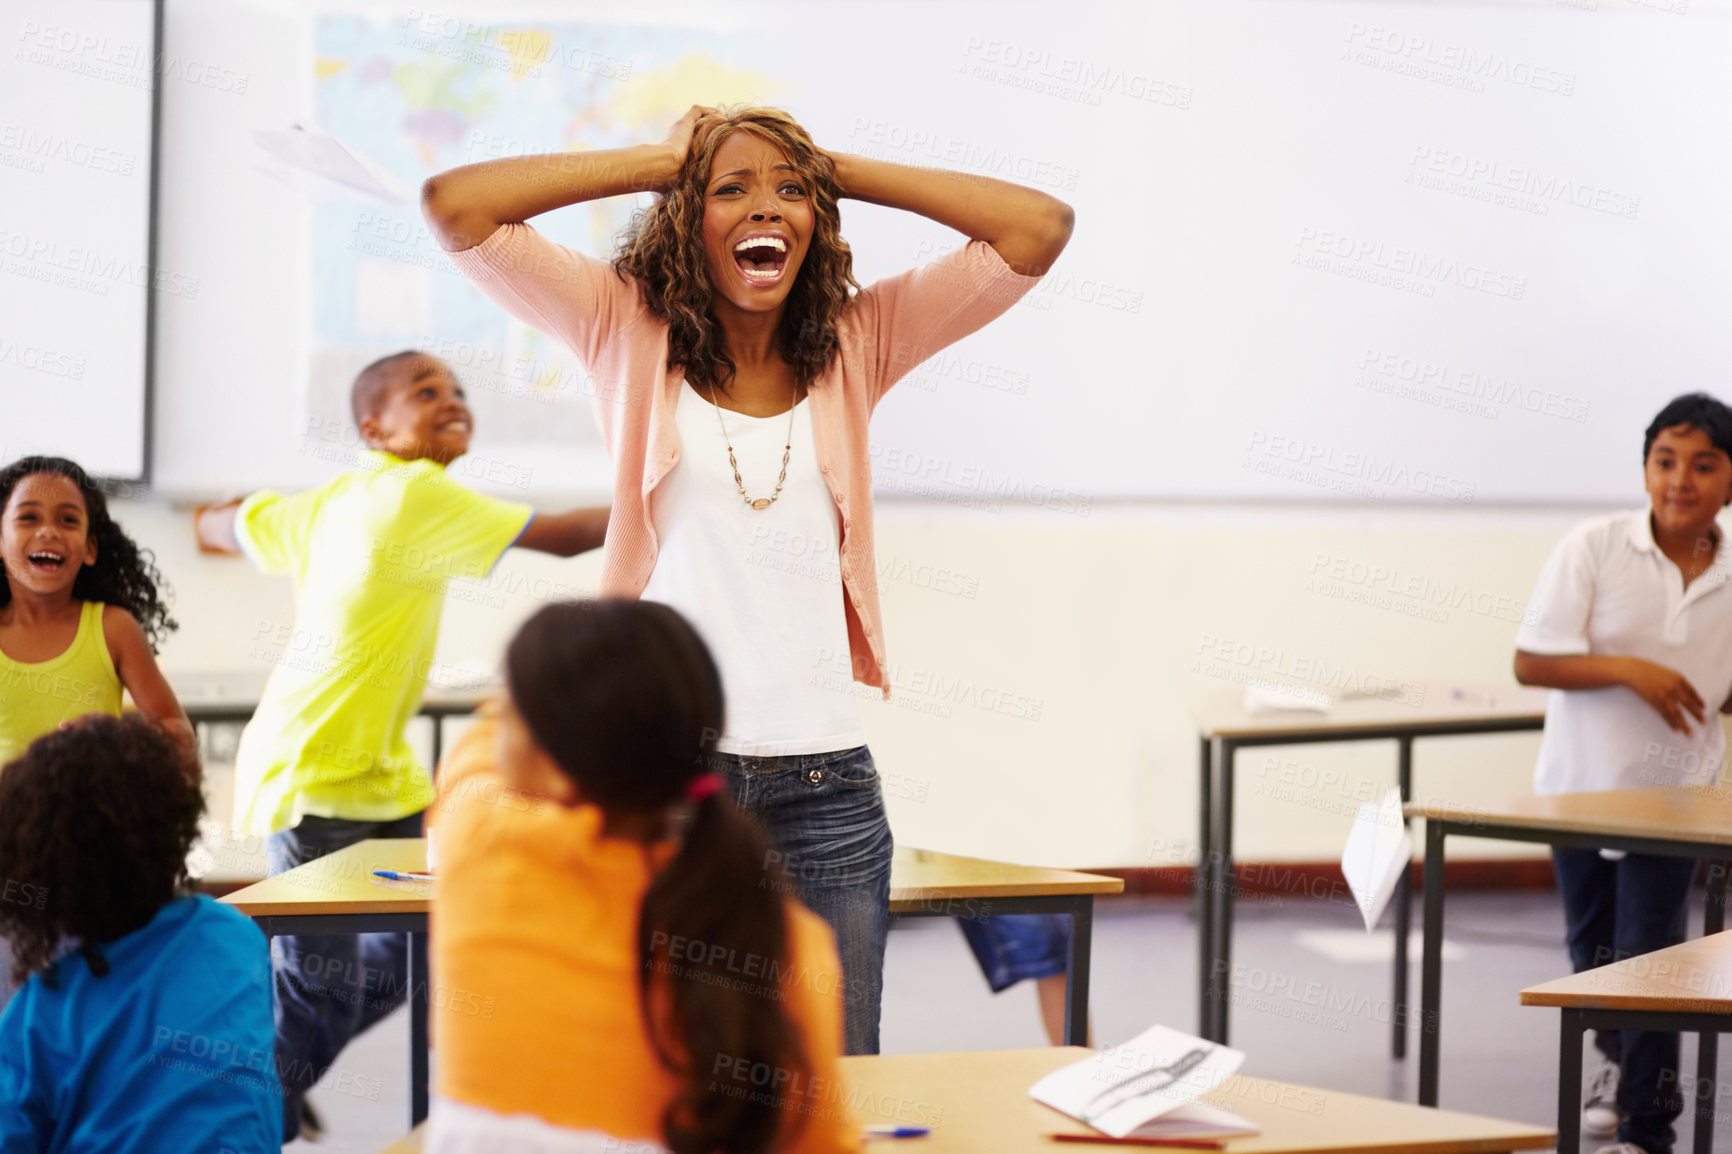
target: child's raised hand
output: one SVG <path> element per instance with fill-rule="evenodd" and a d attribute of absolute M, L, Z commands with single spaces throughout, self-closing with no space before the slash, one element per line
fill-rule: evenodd
<path fill-rule="evenodd" d="M 198 505 L 194 512 L 194 526 L 198 549 L 200 553 L 232 555 L 238 554 L 240 550 L 233 526 L 243 497 L 237 497 L 221 503 Z"/>
<path fill-rule="evenodd" d="M 1662 716 L 1668 726 L 1688 736 L 1691 732 L 1687 717 L 1694 717 L 1697 723 L 1704 723 L 1706 716 L 1704 703 L 1696 690 L 1682 674 L 1661 664 L 1641 659 L 1634 659 L 1625 683 Z"/>

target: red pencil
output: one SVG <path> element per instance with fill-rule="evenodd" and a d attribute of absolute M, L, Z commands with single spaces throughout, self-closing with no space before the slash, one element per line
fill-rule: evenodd
<path fill-rule="evenodd" d="M 1209 1150 L 1225 1150 L 1225 1142 L 1221 1140 L 1197 1138 L 1130 1137 L 1116 1138 L 1104 1134 L 1052 1133 L 1046 1136 L 1056 1141 L 1063 1142 Z"/>

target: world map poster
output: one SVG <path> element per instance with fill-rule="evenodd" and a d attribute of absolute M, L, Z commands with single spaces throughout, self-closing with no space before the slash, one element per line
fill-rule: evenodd
<path fill-rule="evenodd" d="M 344 15 L 323 15 L 315 21 L 314 89 L 317 126 L 385 172 L 406 191 L 402 202 L 319 203 L 312 212 L 312 340 L 307 400 L 312 426 L 346 431 L 328 438 L 334 458 L 353 453 L 346 389 L 356 370 L 373 358 L 406 348 L 422 349 L 449 362 L 466 388 L 475 417 L 479 469 L 503 446 L 533 446 L 599 453 L 600 435 L 591 411 L 589 377 L 558 342 L 510 318 L 461 277 L 422 219 L 414 196 L 424 178 L 452 167 L 511 156 L 623 147 L 659 140 L 692 103 L 777 102 L 788 97 L 787 83 L 747 64 L 745 40 L 726 31 L 610 24 L 489 24 L 419 14 L 387 21 Z M 649 201 L 645 195 L 615 197 L 546 214 L 533 225 L 554 240 L 607 260 L 632 213 Z M 528 471 L 499 468 L 475 479 L 528 489 Z"/>

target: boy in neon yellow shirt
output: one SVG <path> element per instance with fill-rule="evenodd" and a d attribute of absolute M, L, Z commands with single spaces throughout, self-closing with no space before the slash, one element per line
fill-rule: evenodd
<path fill-rule="evenodd" d="M 431 667 L 448 578 L 483 578 L 511 545 L 569 557 L 600 545 L 607 526 L 606 506 L 543 516 L 527 505 L 477 495 L 448 476 L 446 467 L 468 450 L 473 423 L 461 386 L 443 361 L 409 351 L 379 360 L 359 373 L 351 393 L 354 418 L 368 447 L 359 466 L 321 488 L 288 497 L 267 491 L 198 512 L 200 544 L 207 550 L 244 553 L 262 572 L 291 574 L 298 585 L 294 628 L 277 631 L 281 656 L 237 751 L 236 828 L 268 837 L 268 869 L 273 875 L 367 838 L 421 836 L 421 813 L 434 797 L 429 776 L 406 741 L 405 727 L 418 711 Z M 278 936 L 275 978 L 278 1062 L 284 1088 L 285 1142 L 298 1136 L 305 1113 L 304 1096 L 350 1039 L 402 1003 L 406 990 L 406 939 L 400 934 Z"/>

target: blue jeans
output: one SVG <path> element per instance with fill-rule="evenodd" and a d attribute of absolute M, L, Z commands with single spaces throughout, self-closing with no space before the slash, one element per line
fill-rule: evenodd
<path fill-rule="evenodd" d="M 1596 850 L 1554 848 L 1553 857 L 1566 914 L 1567 940 L 1574 971 L 1579 972 L 1683 942 L 1690 886 L 1696 868 L 1696 859 L 1631 853 L 1616 861 L 1605 860 Z M 1680 1041 L 1676 1032 L 1597 1030 L 1596 1047 L 1621 1069 L 1616 1106 L 1621 1118 L 1618 1141 L 1632 1143 L 1651 1154 L 1671 1154 L 1675 1135 L 1672 1124 L 1684 1109 L 1679 1079 Z"/>
<path fill-rule="evenodd" d="M 731 797 L 740 808 L 758 820 L 801 900 L 833 927 L 843 971 L 845 1052 L 850 1055 L 878 1053 L 884 958 L 889 925 L 888 896 L 893 845 L 876 767 L 866 746 L 849 750 L 768 758 L 715 753 L 714 766 L 724 774 Z"/>
<path fill-rule="evenodd" d="M 7 939 L 0 937 L 0 1011 L 2 1011 L 20 987 L 13 983 L 12 974 L 14 956 Z"/>
<path fill-rule="evenodd" d="M 349 1041 L 404 1003 L 407 991 L 407 937 L 399 933 L 276 936 L 272 943 L 277 1062 L 284 1093 L 284 1143 L 298 1137 L 301 1097 L 323 1076 Z M 410 838 L 422 836 L 422 814 L 417 813 L 394 821 L 370 822 L 308 816 L 296 826 L 270 836 L 267 848 L 267 871 L 273 876 L 363 840 L 374 838 Z"/>

